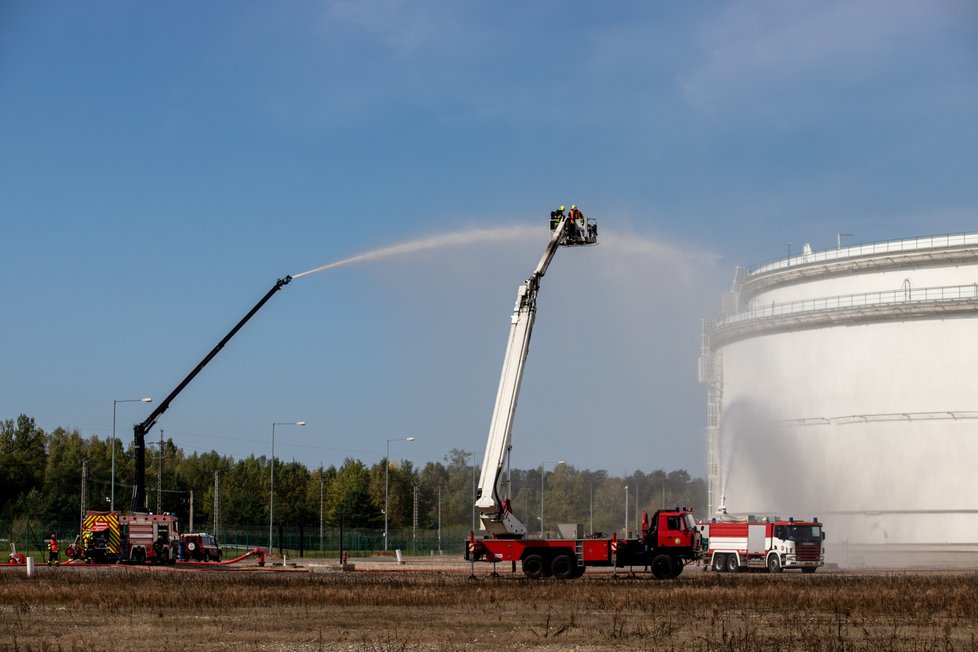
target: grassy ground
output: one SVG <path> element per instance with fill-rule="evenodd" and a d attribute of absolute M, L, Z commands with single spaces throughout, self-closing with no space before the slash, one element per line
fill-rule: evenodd
<path fill-rule="evenodd" d="M 570 581 L 527 581 L 517 576 L 468 578 L 465 572 L 284 573 L 212 570 L 44 568 L 31 579 L 20 570 L 0 572 L 0 651 L 20 650 L 340 650 L 363 651 L 438 650 L 700 650 L 978 650 L 978 573 L 819 573 L 815 575 L 726 575 L 690 571 L 674 581 L 596 575 Z"/>

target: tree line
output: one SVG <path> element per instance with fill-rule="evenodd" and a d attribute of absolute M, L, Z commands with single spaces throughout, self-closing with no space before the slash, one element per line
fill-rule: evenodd
<path fill-rule="evenodd" d="M 347 458 L 340 467 L 309 468 L 299 462 L 274 459 L 274 517 L 275 526 L 319 527 L 321 517 L 327 526 L 336 527 L 342 519 L 348 527 L 379 528 L 384 526 L 385 474 L 388 482 L 389 527 L 433 529 L 440 525 L 472 527 L 474 490 L 479 471 L 470 453 L 452 448 L 440 462 L 429 462 L 419 469 L 409 461 L 383 460 L 369 466 L 359 459 Z M 44 524 L 78 521 L 83 509 L 109 510 L 112 450 L 114 443 L 116 472 L 115 509 L 129 510 L 135 461 L 131 445 L 58 427 L 48 434 L 30 417 L 21 414 L 16 420 L 0 420 L 0 520 L 11 522 L 25 518 Z M 625 477 L 609 476 L 606 471 L 580 470 L 567 463 L 546 468 L 514 469 L 508 475 L 513 512 L 527 524 L 531 533 L 539 532 L 541 515 L 547 532 L 555 530 L 558 523 L 581 523 L 586 533 L 620 531 L 625 524 L 627 495 L 629 529 L 634 529 L 643 510 L 651 513 L 662 507 L 688 506 L 704 514 L 707 484 L 683 470 L 636 471 Z M 220 527 L 251 526 L 269 523 L 270 458 L 252 455 L 237 460 L 214 451 L 186 453 L 169 439 L 146 449 L 147 511 L 155 511 L 158 499 L 163 511 L 174 512 L 186 524 L 192 506 L 198 530 L 209 529 L 217 507 Z M 84 466 L 86 503 L 83 507 L 81 489 Z M 160 448 L 163 472 L 159 477 Z"/>

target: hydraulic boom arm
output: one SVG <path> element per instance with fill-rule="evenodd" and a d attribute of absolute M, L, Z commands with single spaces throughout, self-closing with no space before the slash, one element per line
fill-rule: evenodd
<path fill-rule="evenodd" d="M 145 436 L 151 429 L 176 397 L 194 378 L 220 351 L 224 346 L 276 292 L 293 279 L 290 275 L 278 280 L 275 284 L 264 296 L 228 333 L 187 376 L 157 407 L 144 422 L 134 425 L 134 439 L 135 477 L 131 507 L 132 512 L 141 511 L 145 502 Z"/>
<path fill-rule="evenodd" d="M 495 536 L 517 538 L 527 534 L 527 527 L 509 510 L 509 500 L 500 500 L 499 487 L 503 467 L 510 450 L 513 421 L 518 400 L 528 349 L 536 314 L 536 303 L 541 279 L 545 274 L 559 246 L 597 244 L 597 226 L 589 220 L 589 224 L 576 224 L 566 217 L 561 217 L 536 268 L 529 278 L 520 285 L 511 321 L 511 327 L 483 462 L 476 503 L 481 517 L 482 529 Z"/>

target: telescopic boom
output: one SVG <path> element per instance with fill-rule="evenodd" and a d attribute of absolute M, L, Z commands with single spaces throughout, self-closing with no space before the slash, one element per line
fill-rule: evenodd
<path fill-rule="evenodd" d="M 225 345 L 275 293 L 292 280 L 292 276 L 287 276 L 279 280 L 262 298 L 228 333 L 187 376 L 158 406 L 143 422 L 134 425 L 134 439 L 135 477 L 131 507 L 132 512 L 142 511 L 145 501 L 145 436 L 153 427 L 161 415 L 165 412 L 176 397 L 194 378 L 220 351 Z"/>
<path fill-rule="evenodd" d="M 509 510 L 509 500 L 500 500 L 499 487 L 503 467 L 510 450 L 512 428 L 536 312 L 537 296 L 542 278 L 545 274 L 559 246 L 575 246 L 597 244 L 597 224 L 592 220 L 572 222 L 569 217 L 561 217 L 556 225 L 543 255 L 531 276 L 520 285 L 512 317 L 509 337 L 489 432 L 477 495 L 476 506 L 480 513 L 482 529 L 494 536 L 518 538 L 527 534 L 527 527 Z"/>

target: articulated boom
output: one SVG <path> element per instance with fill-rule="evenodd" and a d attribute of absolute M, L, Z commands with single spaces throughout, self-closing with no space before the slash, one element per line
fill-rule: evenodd
<path fill-rule="evenodd" d="M 499 485 L 503 467 L 510 450 L 512 427 L 536 311 L 536 302 L 541 279 L 545 274 L 559 246 L 575 246 L 597 244 L 597 224 L 591 220 L 572 221 L 565 216 L 557 222 L 543 256 L 531 276 L 520 285 L 512 317 L 510 332 L 483 462 L 476 505 L 481 515 L 482 529 L 494 536 L 519 539 L 527 534 L 527 528 L 509 509 L 509 499 L 501 500 L 499 494 Z"/>

